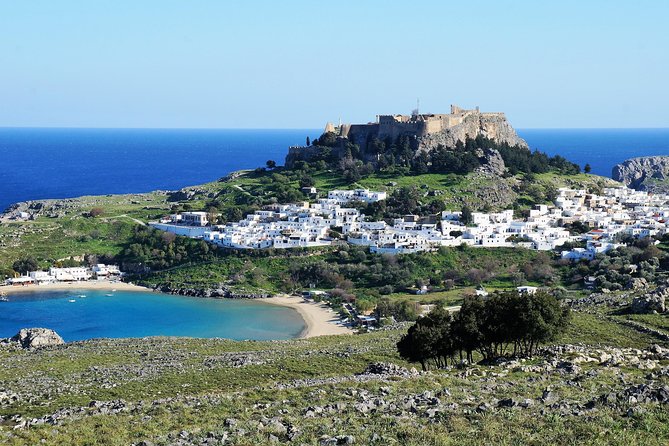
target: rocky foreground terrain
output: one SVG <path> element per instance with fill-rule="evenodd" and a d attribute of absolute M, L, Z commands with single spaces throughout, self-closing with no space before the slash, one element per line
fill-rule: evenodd
<path fill-rule="evenodd" d="M 507 358 L 492 364 L 456 364 L 442 370 L 419 371 L 397 357 L 394 345 L 406 327 L 398 327 L 370 334 L 270 342 L 241 342 L 176 338 L 104 339 L 35 348 L 7 339 L 0 344 L 0 444 L 133 444 L 137 445 L 292 444 L 302 445 L 377 444 L 439 445 L 444 444 L 666 444 L 669 438 L 669 343 L 657 333 L 646 332 L 602 312 L 578 312 L 568 333 L 554 345 L 543 348 L 535 358 Z M 616 309 L 618 300 L 594 296 L 590 302 L 582 299 L 573 306 Z"/>

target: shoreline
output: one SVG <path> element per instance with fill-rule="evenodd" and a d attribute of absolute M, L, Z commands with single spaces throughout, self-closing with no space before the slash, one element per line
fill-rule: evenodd
<path fill-rule="evenodd" d="M 305 327 L 296 339 L 301 339 L 329 335 L 353 334 L 353 329 L 335 324 L 338 319 L 336 313 L 322 303 L 306 302 L 300 297 L 294 297 L 286 295 L 278 295 L 273 297 L 253 299 L 260 302 L 287 307 L 297 311 L 304 322 Z M 158 292 L 153 289 L 125 282 L 100 280 L 102 281 L 89 281 L 62 283 L 52 283 L 40 285 L 11 286 L 5 285 L 0 286 L 0 294 L 4 293 L 8 295 L 40 291 L 65 290 L 114 290 L 121 291 Z M 184 296 L 201 299 L 201 297 Z M 167 292 L 160 294 L 172 295 Z"/>
<path fill-rule="evenodd" d="M 153 292 L 152 289 L 141 286 L 119 281 L 97 280 L 91 281 L 69 282 L 50 283 L 39 285 L 34 284 L 22 286 L 4 285 L 0 286 L 0 293 L 13 294 L 36 291 L 61 290 L 77 290 L 81 289 L 98 290 L 113 290 L 113 289 L 125 291 L 140 291 Z"/>
<path fill-rule="evenodd" d="M 310 338 L 319 336 L 352 334 L 355 332 L 350 328 L 335 324 L 338 319 L 337 314 L 333 312 L 330 308 L 321 303 L 313 302 L 307 302 L 301 297 L 294 297 L 283 294 L 267 298 L 260 299 L 260 301 L 272 304 L 291 308 L 297 311 L 305 322 L 305 327 L 298 337 L 298 339 Z"/>

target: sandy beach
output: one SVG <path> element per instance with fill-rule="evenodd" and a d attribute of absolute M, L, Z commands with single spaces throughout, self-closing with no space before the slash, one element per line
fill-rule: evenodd
<path fill-rule="evenodd" d="M 0 293 L 12 294 L 15 293 L 40 291 L 57 290 L 75 290 L 79 289 L 98 290 L 114 290 L 112 289 L 127 291 L 154 291 L 148 288 L 128 283 L 116 281 L 107 281 L 102 280 L 98 281 L 64 282 L 36 285 L 16 286 L 6 285 L 0 286 Z"/>
<path fill-rule="evenodd" d="M 303 298 L 285 295 L 280 295 L 261 300 L 264 302 L 290 307 L 299 312 L 305 322 L 306 327 L 299 337 L 306 338 L 329 335 L 352 334 L 354 330 L 334 323 L 339 319 L 337 314 L 324 304 L 315 302 L 305 302 Z"/>
<path fill-rule="evenodd" d="M 305 302 L 303 298 L 284 295 L 277 296 L 259 300 L 262 302 L 289 307 L 295 309 L 305 321 L 306 329 L 301 333 L 300 338 L 307 338 L 326 335 L 352 334 L 354 330 L 334 323 L 339 319 L 337 314 L 324 304 L 313 302 Z M 26 292 L 57 290 L 78 290 L 82 289 L 97 290 L 140 291 L 154 291 L 148 288 L 128 283 L 115 281 L 85 281 L 87 282 L 57 283 L 37 285 L 15 286 L 0 286 L 0 293 L 10 294 Z"/>

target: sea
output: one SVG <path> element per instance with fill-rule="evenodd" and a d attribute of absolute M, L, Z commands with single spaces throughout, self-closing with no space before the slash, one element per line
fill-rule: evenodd
<path fill-rule="evenodd" d="M 539 150 L 552 155 L 560 155 L 571 161 L 576 163 L 583 168 L 586 164 L 590 164 L 593 174 L 610 177 L 614 166 L 630 158 L 645 156 L 669 155 L 669 128 L 649 129 L 521 129 L 516 132 L 525 139 L 532 150 Z"/>
<path fill-rule="evenodd" d="M 299 314 L 291 308 L 245 299 L 208 299 L 177 296 L 150 292 L 88 290 L 79 289 L 70 291 L 50 290 L 10 294 L 7 302 L 0 302 L 0 338 L 11 337 L 24 327 L 45 327 L 55 330 L 66 342 L 96 338 L 117 338 L 153 336 L 186 336 L 190 337 L 265 340 L 291 339 L 299 336 L 305 327 L 304 321 Z"/>
<path fill-rule="evenodd" d="M 289 146 L 304 144 L 308 135 L 312 140 L 322 132 L 318 129 L 266 130 L 248 129 L 218 129 L 214 130 L 188 129 L 87 129 L 65 128 L 0 128 L 0 211 L 15 202 L 42 198 L 65 198 L 86 195 L 145 192 L 153 190 L 173 190 L 218 179 L 235 170 L 261 167 L 270 159 L 282 165 Z M 559 154 L 583 167 L 588 162 L 594 174 L 610 176 L 613 165 L 632 157 L 651 155 L 669 155 L 669 129 L 522 129 L 517 131 L 533 149 L 538 149 L 552 155 Z"/>
<path fill-rule="evenodd" d="M 154 190 L 172 190 L 216 180 L 233 171 L 261 167 L 270 159 L 282 165 L 289 146 L 304 145 L 308 135 L 312 140 L 321 133 L 316 130 L 241 130 L 139 129 L 15 128 L 0 128 L 0 211 L 14 202 L 48 198 L 67 198 L 75 196 L 147 192 Z"/>

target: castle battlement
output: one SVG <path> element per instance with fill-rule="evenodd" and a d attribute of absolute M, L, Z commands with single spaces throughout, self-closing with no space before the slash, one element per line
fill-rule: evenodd
<path fill-rule="evenodd" d="M 478 106 L 473 109 L 464 109 L 456 105 L 451 105 L 451 112 L 447 114 L 420 114 L 404 115 L 400 114 L 386 115 L 377 115 L 376 122 L 365 124 L 343 124 L 338 126 L 328 123 L 325 128 L 325 132 L 333 132 L 339 136 L 348 138 L 352 130 L 356 133 L 368 133 L 373 131 L 377 137 L 382 139 L 389 138 L 394 139 L 401 135 L 413 135 L 417 137 L 421 137 L 440 132 L 458 126 L 469 116 L 475 116 L 501 118 L 505 119 L 504 113 L 494 112 L 481 112 Z"/>

